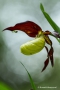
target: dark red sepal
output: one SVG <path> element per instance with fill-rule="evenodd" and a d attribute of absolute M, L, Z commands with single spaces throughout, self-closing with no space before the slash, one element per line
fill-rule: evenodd
<path fill-rule="evenodd" d="M 12 31 L 17 30 L 25 32 L 28 36 L 32 37 L 36 37 L 36 36 L 40 30 L 41 31 L 42 31 L 41 27 L 35 23 L 31 21 L 25 21 L 27 22 L 18 23 L 14 26 L 5 28 L 3 31 L 5 30 L 9 30 Z"/>

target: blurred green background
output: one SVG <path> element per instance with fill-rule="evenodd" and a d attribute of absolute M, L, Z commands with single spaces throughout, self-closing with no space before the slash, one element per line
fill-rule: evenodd
<path fill-rule="evenodd" d="M 16 24 L 17 23 L 29 20 L 31 20 L 35 22 L 39 25 L 41 26 L 41 27 L 44 31 L 47 30 L 53 31 L 52 27 L 49 24 L 44 17 L 40 9 L 40 3 L 42 3 L 44 5 L 45 9 L 56 23 L 57 23 L 58 26 L 60 26 L 60 19 L 59 21 L 60 15 L 60 0 L 0 0 L 0 90 L 29 90 L 31 89 L 31 85 L 27 73 L 24 68 L 19 62 L 20 60 L 23 63 L 31 75 L 37 87 L 37 90 L 49 90 L 47 89 L 56 90 L 60 90 L 60 47 L 59 43 L 54 39 L 56 38 L 50 37 L 51 38 L 53 42 L 54 52 L 54 63 L 55 63 L 53 68 L 52 68 L 50 63 L 49 65 L 45 71 L 41 73 L 42 67 L 43 69 L 44 61 L 47 55 L 46 54 L 45 49 L 44 49 L 40 52 L 34 55 L 30 56 L 26 56 L 22 54 L 21 55 L 20 49 L 20 45 L 21 45 L 26 42 L 33 39 L 33 38 L 28 37 L 25 33 L 21 32 L 15 33 L 13 33 L 9 31 L 2 32 L 3 29 L 9 26 L 12 26 Z M 48 86 L 53 87 L 57 87 L 55 88 L 38 88 L 41 87 L 48 87 Z"/>

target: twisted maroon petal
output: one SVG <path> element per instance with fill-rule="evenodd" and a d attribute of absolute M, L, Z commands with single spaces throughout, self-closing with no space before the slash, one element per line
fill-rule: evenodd
<path fill-rule="evenodd" d="M 45 48 L 48 54 L 48 49 L 45 45 Z"/>
<path fill-rule="evenodd" d="M 53 53 L 54 51 L 52 46 L 52 42 L 48 36 L 46 35 L 45 34 L 45 39 L 46 43 L 50 45 L 51 47 L 48 53 L 49 59 L 50 57 L 51 65 L 53 66 L 54 65 L 53 58 Z"/>
<path fill-rule="evenodd" d="M 53 58 L 53 51 L 54 53 L 53 48 L 52 46 L 51 48 L 48 54 L 49 54 L 50 59 L 52 67 L 54 65 Z"/>
<path fill-rule="evenodd" d="M 42 72 L 45 70 L 48 65 L 49 61 L 49 57 L 45 60 L 44 64 L 44 68 L 43 66 Z"/>
<path fill-rule="evenodd" d="M 45 70 L 48 65 L 49 61 L 49 57 L 48 53 L 48 49 L 45 45 L 45 48 L 47 52 L 47 56 L 48 58 L 45 60 L 43 70 L 42 68 L 42 72 Z"/>

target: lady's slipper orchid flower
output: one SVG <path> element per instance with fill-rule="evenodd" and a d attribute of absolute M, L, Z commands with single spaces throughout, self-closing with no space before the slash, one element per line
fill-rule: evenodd
<path fill-rule="evenodd" d="M 52 34 L 54 36 L 55 35 L 55 38 L 57 36 L 58 37 L 58 35 L 57 35 L 56 34 L 57 33 L 53 34 L 49 31 L 44 31 L 46 32 L 42 31 L 42 30 L 40 26 L 35 23 L 31 21 L 27 21 L 25 22 L 19 23 L 14 26 L 10 27 L 4 29 L 3 31 L 8 30 L 17 32 L 15 31 L 17 30 L 22 31 L 26 33 L 28 36 L 32 37 L 36 38 L 35 39 L 28 42 L 24 44 L 20 47 L 21 52 L 26 55 L 31 55 L 37 53 L 43 49 L 45 46 L 45 48 L 47 52 L 47 58 L 44 63 L 44 66 L 42 70 L 43 72 L 45 70 L 49 62 L 50 59 L 52 67 L 54 65 L 53 58 L 53 51 L 52 42 L 49 37 L 50 36 L 47 36 Z M 48 49 L 45 45 L 45 43 L 49 44 L 51 48 L 50 49 L 49 51 Z"/>

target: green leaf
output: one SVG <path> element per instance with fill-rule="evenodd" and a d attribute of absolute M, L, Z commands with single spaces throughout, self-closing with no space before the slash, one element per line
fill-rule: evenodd
<path fill-rule="evenodd" d="M 41 2 L 40 7 L 41 11 L 45 12 L 44 11 L 44 8 Z"/>
<path fill-rule="evenodd" d="M 20 62 L 23 66 L 27 72 L 28 75 L 30 80 L 31 85 L 33 89 L 34 90 L 36 90 L 36 87 L 31 76 L 26 68 L 23 64 L 24 63 Z"/>
<path fill-rule="evenodd" d="M 10 87 L 4 83 L 2 82 L 0 82 L 0 90 L 12 90 L 11 87 Z"/>
<path fill-rule="evenodd" d="M 51 18 L 48 14 L 47 11 L 46 13 L 42 4 L 40 4 L 40 8 L 43 14 L 52 27 L 54 30 L 60 34 L 60 28 L 58 26 Z"/>

